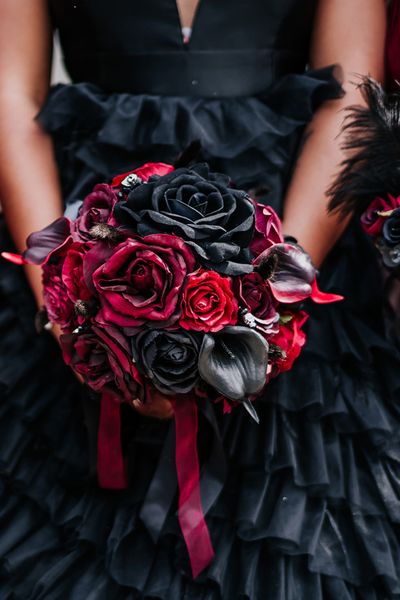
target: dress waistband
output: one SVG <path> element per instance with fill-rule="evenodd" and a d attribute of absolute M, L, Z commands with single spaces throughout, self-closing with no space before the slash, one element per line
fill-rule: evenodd
<path fill-rule="evenodd" d="M 188 49 L 181 51 L 169 51 L 161 53 L 131 54 L 93 53 L 94 54 L 69 53 L 65 60 L 66 66 L 74 82 L 90 82 L 112 92 L 124 92 L 136 94 L 149 94 L 171 96 L 223 97 L 260 96 L 283 74 L 303 71 L 305 67 L 304 59 L 289 52 L 268 49 L 216 51 L 193 51 Z"/>

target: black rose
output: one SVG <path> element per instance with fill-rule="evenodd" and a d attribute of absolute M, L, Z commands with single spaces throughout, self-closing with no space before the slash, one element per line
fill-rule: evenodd
<path fill-rule="evenodd" d="M 143 332 L 133 339 L 132 348 L 139 369 L 150 378 L 153 384 L 158 390 L 167 395 L 178 394 L 184 394 L 190 392 L 199 380 L 198 367 L 198 358 L 202 339 L 201 335 L 187 332 L 154 330 Z"/>
<path fill-rule="evenodd" d="M 395 246 L 390 246 L 385 243 L 382 238 L 377 242 L 377 247 L 381 253 L 384 264 L 389 268 L 392 269 L 400 267 L 400 243 Z"/>
<path fill-rule="evenodd" d="M 382 235 L 385 242 L 390 246 L 395 246 L 400 244 L 400 208 L 393 210 L 391 215 L 384 223 L 382 231 Z"/>
<path fill-rule="evenodd" d="M 229 187 L 229 178 L 224 175 L 210 172 L 207 164 L 200 164 L 190 168 L 180 168 L 162 177 L 153 177 L 145 184 L 139 186 L 131 191 L 126 201 L 117 204 L 115 214 L 118 222 L 133 229 L 143 236 L 154 233 L 172 233 L 178 235 L 191 245 L 204 266 L 228 275 L 237 275 L 252 271 L 250 256 L 247 248 L 253 237 L 255 217 L 255 206 L 246 193 Z"/>

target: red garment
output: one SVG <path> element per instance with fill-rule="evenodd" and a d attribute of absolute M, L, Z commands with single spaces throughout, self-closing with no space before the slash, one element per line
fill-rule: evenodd
<path fill-rule="evenodd" d="M 389 15 L 388 28 L 386 46 L 386 51 L 387 85 L 390 90 L 396 87 L 396 81 L 400 81 L 400 0 L 392 0 Z"/>

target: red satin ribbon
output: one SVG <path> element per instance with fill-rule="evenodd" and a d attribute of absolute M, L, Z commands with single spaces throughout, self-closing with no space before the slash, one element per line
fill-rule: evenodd
<path fill-rule="evenodd" d="M 98 433 L 97 466 L 97 470 L 98 480 L 100 487 L 110 489 L 125 489 L 128 485 L 121 445 L 121 433 L 120 404 L 116 398 L 111 394 L 106 392 L 101 395 L 100 418 Z"/>
<path fill-rule="evenodd" d="M 26 264 L 26 262 L 20 254 L 16 254 L 8 252 L 1 252 L 1 257 L 10 262 L 14 264 L 21 265 Z"/>
<path fill-rule="evenodd" d="M 189 555 L 194 579 L 210 564 L 214 557 L 214 552 L 209 532 L 206 524 L 200 496 L 200 476 L 199 461 L 197 449 L 198 413 L 197 404 L 194 397 L 185 396 L 172 401 L 175 413 L 176 439 L 176 464 L 179 489 L 179 504 L 178 517 Z"/>
<path fill-rule="evenodd" d="M 209 532 L 206 524 L 200 496 L 200 472 L 197 448 L 198 414 L 196 398 L 188 396 L 183 396 L 172 401 L 175 415 L 176 441 L 176 465 L 179 490 L 179 501 L 178 518 L 188 551 L 192 570 L 195 579 L 214 559 L 214 552 Z M 113 489 L 123 489 L 127 487 L 127 480 L 121 445 L 120 404 L 112 394 L 103 393 L 101 397 L 100 420 L 98 432 L 98 445 L 97 468 L 99 485 L 104 488 Z"/>

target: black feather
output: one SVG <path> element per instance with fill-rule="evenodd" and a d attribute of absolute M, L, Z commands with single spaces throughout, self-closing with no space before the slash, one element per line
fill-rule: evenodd
<path fill-rule="evenodd" d="M 380 84 L 370 78 L 364 78 L 359 86 L 367 106 L 353 106 L 348 108 L 343 131 L 345 135 L 344 150 L 349 154 L 342 164 L 342 171 L 328 192 L 331 197 L 329 209 L 344 214 L 365 210 L 371 201 L 377 196 L 384 196 L 389 193 L 396 196 L 400 194 L 400 93 L 386 94 Z"/>

